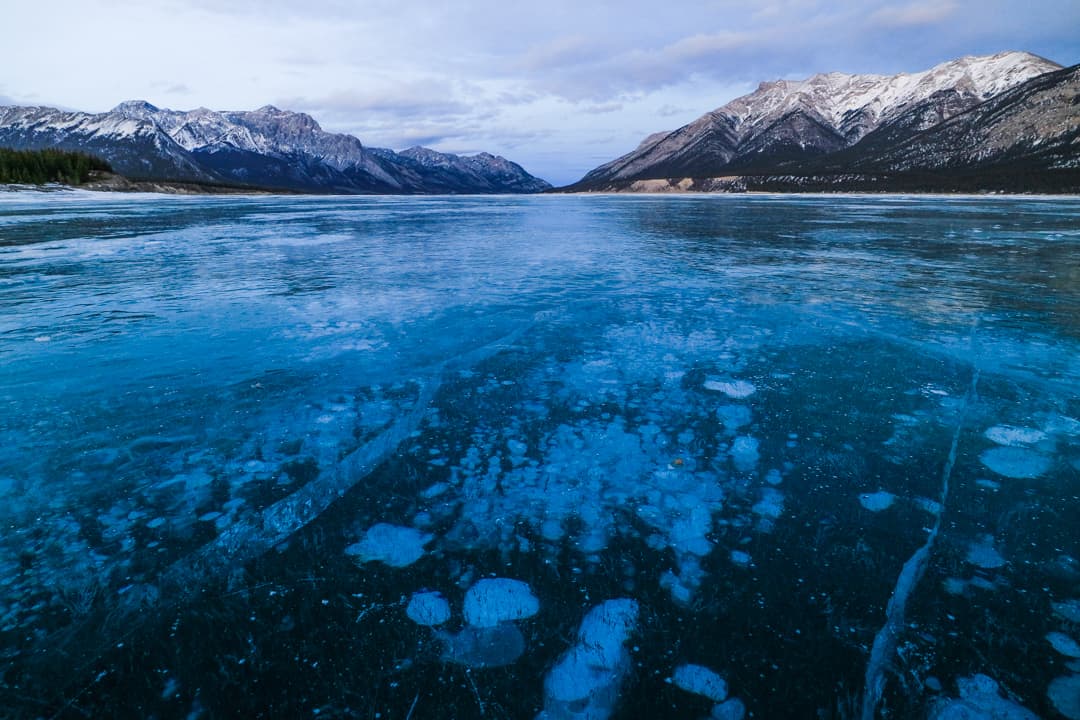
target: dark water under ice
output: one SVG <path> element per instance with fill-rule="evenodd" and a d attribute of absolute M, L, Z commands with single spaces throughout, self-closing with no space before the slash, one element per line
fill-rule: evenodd
<path fill-rule="evenodd" d="M 179 198 L 6 192 L 0 195 L 0 700 L 4 717 L 621 718 L 1079 717 L 1080 693 L 1080 199 L 923 197 Z"/>

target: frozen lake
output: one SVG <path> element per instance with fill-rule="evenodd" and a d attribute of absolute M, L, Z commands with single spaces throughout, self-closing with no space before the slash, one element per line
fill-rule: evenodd
<path fill-rule="evenodd" d="M 1080 198 L 542 196 L 505 198 L 166 197 L 0 192 L 0 705 L 10 717 L 579 718 L 1080 718 Z"/>

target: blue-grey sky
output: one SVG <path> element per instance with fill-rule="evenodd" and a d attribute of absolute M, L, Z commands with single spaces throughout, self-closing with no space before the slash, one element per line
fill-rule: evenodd
<path fill-rule="evenodd" d="M 267 104 L 311 113 L 327 130 L 352 133 L 369 145 L 402 149 L 416 143 L 458 154 L 484 150 L 504 155 L 556 184 L 570 183 L 595 166 L 635 147 L 646 134 L 679 126 L 772 78 L 800 78 L 823 71 L 890 73 L 920 70 L 962 55 L 1025 49 L 1065 65 L 1080 63 L 1080 3 L 1076 0 L 659 0 L 517 2 L 511 0 L 153 0 L 11 0 L 3 10 L 6 60 L 0 67 L 0 103 L 44 104 L 101 112 L 129 98 L 173 108 L 251 109 Z"/>

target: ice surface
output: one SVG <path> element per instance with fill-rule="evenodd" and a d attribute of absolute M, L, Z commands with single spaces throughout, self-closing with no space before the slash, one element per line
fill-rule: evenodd
<path fill-rule="evenodd" d="M 1080 643 L 1063 633 L 1054 631 L 1047 634 L 1046 639 L 1057 652 L 1067 657 L 1074 658 L 1080 658 Z"/>
<path fill-rule="evenodd" d="M 726 681 L 718 674 L 706 667 L 693 664 L 685 664 L 677 667 L 672 676 L 672 684 L 688 692 L 703 696 L 717 703 L 721 703 L 726 699 L 728 690 Z"/>
<path fill-rule="evenodd" d="M 761 669 L 739 673 L 739 694 L 757 717 L 806 716 L 836 705 L 837 682 L 855 694 L 864 682 L 855 649 L 867 646 L 893 591 L 910 597 L 909 618 L 884 630 L 897 641 L 880 652 L 889 713 L 922 717 L 927 696 L 890 668 L 923 668 L 934 658 L 1001 678 L 1025 701 L 1074 668 L 1040 637 L 1053 630 L 1076 640 L 1075 468 L 1080 466 L 1080 424 L 1068 416 L 1080 377 L 1073 308 L 1080 297 L 1054 268 L 1076 267 L 1080 204 L 1064 199 L 688 197 L 684 198 L 86 198 L 14 203 L 2 192 L 0 266 L 0 647 L 0 707 L 41 698 L 28 717 L 75 702 L 90 715 L 129 701 L 158 716 L 184 715 L 202 702 L 208 716 L 257 716 L 271 677 L 331 698 L 341 677 L 382 677 L 352 686 L 349 703 L 389 717 L 422 717 L 434 712 L 526 716 L 541 702 L 555 717 L 669 712 L 673 661 L 717 646 Z M 444 599 L 494 575 L 522 580 L 545 612 L 484 627 L 451 624 L 465 613 Z M 612 594 L 648 603 L 648 629 L 632 659 L 624 631 L 586 642 L 572 635 L 578 616 Z M 949 435 L 961 425 L 955 498 L 945 510 L 938 503 Z M 895 569 L 944 517 L 927 575 Z M 1047 667 L 1010 653 L 985 654 L 985 625 L 1006 645 L 1042 646 Z M 559 701 L 522 677 L 548 673 L 578 701 Z M 287 716 L 311 714 L 298 695 L 282 692 L 271 700 Z M 893 506 L 869 520 L 863 494 L 897 493 Z M 962 398 L 974 372 L 982 373 L 977 402 L 962 421 Z M 216 677 L 203 672 L 216 658 L 253 659 Z M 1055 599 L 1053 623 L 1032 636 L 1030 619 Z M 164 670 L 148 696 L 134 668 Z M 201 634 L 207 612 L 233 633 Z M 700 716 L 711 703 L 686 694 L 681 701 Z M 167 705 L 157 696 L 174 676 L 179 688 Z M 404 535 L 377 543 L 378 523 Z M 367 463 L 345 460 L 368 446 Z M 497 674 L 466 669 L 512 665 Z"/>
<path fill-rule="evenodd" d="M 449 603 L 440 592 L 418 592 L 413 594 L 406 609 L 407 616 L 415 623 L 425 626 L 438 626 L 448 621 L 452 615 Z"/>
<path fill-rule="evenodd" d="M 362 540 L 345 548 L 346 554 L 354 557 L 360 562 L 378 561 L 394 567 L 405 567 L 418 561 L 425 553 L 424 546 L 433 540 L 434 536 L 410 527 L 393 525 L 385 523 L 378 523 L 367 530 Z"/>
<path fill-rule="evenodd" d="M 1003 446 L 987 450 L 980 455 L 981 462 L 987 467 L 997 473 L 1006 477 L 1018 479 L 1032 479 L 1044 474 L 1049 470 L 1051 463 L 1050 459 L 1031 450 L 1020 447 Z"/>
<path fill-rule="evenodd" d="M 864 493 L 859 495 L 859 501 L 863 508 L 872 512 L 880 512 L 890 507 L 895 500 L 895 496 L 891 493 L 879 490 L 873 493 Z"/>
<path fill-rule="evenodd" d="M 477 581 L 466 593 L 464 603 L 464 616 L 469 625 L 480 628 L 494 627 L 502 623 L 531 617 L 539 611 L 539 601 L 533 594 L 528 584 L 518 580 L 502 578 L 489 578 Z"/>

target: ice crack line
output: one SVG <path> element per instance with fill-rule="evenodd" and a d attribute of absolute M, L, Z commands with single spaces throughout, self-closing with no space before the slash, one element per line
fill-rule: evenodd
<path fill-rule="evenodd" d="M 885 684 L 885 671 L 895 651 L 905 623 L 904 616 L 907 602 L 925 571 L 945 513 L 951 475 L 956 459 L 960 437 L 969 405 L 976 399 L 979 371 L 977 367 L 973 373 L 971 384 L 962 404 L 947 459 L 942 472 L 942 486 L 940 498 L 940 509 L 935 522 L 925 542 L 904 564 L 886 608 L 886 621 L 875 637 L 865 675 L 861 712 L 861 720 L 873 720 L 878 707 Z"/>

